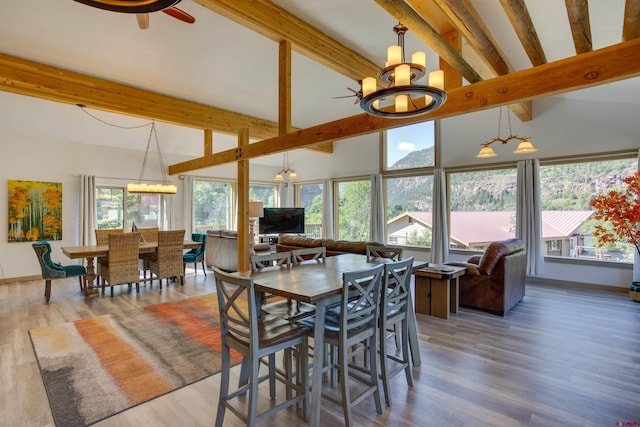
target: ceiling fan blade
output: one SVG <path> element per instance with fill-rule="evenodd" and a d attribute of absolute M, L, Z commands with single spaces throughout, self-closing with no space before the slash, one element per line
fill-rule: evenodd
<path fill-rule="evenodd" d="M 191 15 L 176 7 L 169 7 L 171 8 L 163 9 L 162 12 L 182 21 L 187 23 L 192 24 L 195 22 L 195 18 Z"/>
<path fill-rule="evenodd" d="M 140 29 L 148 29 L 149 27 L 149 14 L 147 13 L 143 13 L 141 14 L 136 14 L 136 17 L 138 25 Z"/>

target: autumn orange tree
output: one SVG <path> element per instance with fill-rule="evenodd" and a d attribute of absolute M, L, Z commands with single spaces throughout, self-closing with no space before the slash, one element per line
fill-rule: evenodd
<path fill-rule="evenodd" d="M 637 253 L 640 254 L 640 172 L 636 172 L 635 174 L 623 179 L 625 189 L 621 191 L 617 190 L 612 190 L 605 194 L 600 195 L 590 201 L 590 205 L 595 208 L 594 220 L 604 221 L 606 223 L 596 225 L 594 231 L 594 236 L 598 238 L 600 243 L 614 243 L 620 241 L 634 245 Z"/>

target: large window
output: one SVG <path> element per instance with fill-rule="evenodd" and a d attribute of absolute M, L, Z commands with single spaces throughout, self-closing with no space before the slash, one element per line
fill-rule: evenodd
<path fill-rule="evenodd" d="M 309 237 L 318 238 L 322 237 L 323 193 L 323 183 L 304 183 L 304 184 L 295 184 L 296 194 L 295 198 L 296 202 L 296 206 L 305 208 L 305 235 Z"/>
<path fill-rule="evenodd" d="M 431 243 L 432 205 L 433 201 L 432 193 L 433 183 L 433 175 L 419 175 L 410 177 L 388 178 L 384 179 L 386 199 L 386 243 L 398 245 L 408 245 L 429 247 Z"/>
<path fill-rule="evenodd" d="M 365 180 L 341 181 L 335 183 L 334 193 L 336 198 L 335 208 L 336 216 L 336 237 L 342 240 L 365 241 L 369 241 L 369 234 L 371 187 L 371 183 L 369 179 Z"/>
<path fill-rule="evenodd" d="M 637 157 L 631 158 L 542 165 L 540 169 L 542 206 L 543 238 L 547 255 L 580 258 L 633 262 L 634 246 L 621 243 L 601 245 L 592 235 L 595 222 L 592 218 L 593 210 L 589 203 L 592 198 L 613 189 L 621 189 L 622 178 L 632 175 L 637 167 Z"/>
<path fill-rule="evenodd" d="M 233 229 L 235 222 L 233 219 L 234 207 L 233 199 L 234 195 L 232 183 L 227 182 L 205 181 L 194 180 L 194 204 L 195 228 L 197 232 L 205 232 L 212 229 Z"/>
<path fill-rule="evenodd" d="M 491 242 L 515 237 L 515 223 L 517 187 L 516 169 L 500 169 L 498 170 L 449 173 L 450 228 L 450 247 L 457 248 L 484 249 Z"/>
<path fill-rule="evenodd" d="M 390 129 L 385 132 L 384 151 L 384 170 L 396 170 L 432 167 L 435 165 L 435 121 L 429 121 L 416 124 Z"/>
<path fill-rule="evenodd" d="M 126 193 L 125 188 L 121 187 L 100 187 L 96 187 L 96 202 L 97 224 L 97 229 L 104 229 L 119 228 L 130 229 L 135 221 L 137 227 L 160 227 L 164 222 L 164 211 L 163 207 L 164 199 L 160 194 L 140 194 Z"/>

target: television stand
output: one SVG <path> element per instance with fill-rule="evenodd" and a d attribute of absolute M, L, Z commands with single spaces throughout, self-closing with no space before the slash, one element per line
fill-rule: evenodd
<path fill-rule="evenodd" d="M 267 243 L 270 245 L 274 245 L 278 243 L 279 235 L 275 234 L 276 235 L 260 235 L 259 237 L 260 243 Z"/>

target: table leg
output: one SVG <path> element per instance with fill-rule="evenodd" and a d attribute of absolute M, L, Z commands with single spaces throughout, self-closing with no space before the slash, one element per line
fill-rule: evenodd
<path fill-rule="evenodd" d="M 94 257 L 87 257 L 86 260 L 86 268 L 87 272 L 85 286 L 85 296 L 90 296 L 88 295 L 94 294 L 98 292 L 95 283 L 96 276 L 95 272 L 94 261 Z"/>
<path fill-rule="evenodd" d="M 413 299 L 410 292 L 409 294 L 408 303 L 407 311 L 408 309 L 408 337 L 410 350 L 414 368 L 421 365 L 421 358 L 417 333 L 417 323 L 414 309 L 413 304 Z"/>
<path fill-rule="evenodd" d="M 314 340 L 313 366 L 312 373 L 310 405 L 310 425 L 314 427 L 321 425 L 320 415 L 322 399 L 322 383 L 324 356 L 324 334 L 325 320 L 326 300 L 319 300 L 316 304 L 315 327 L 313 336 Z"/>

